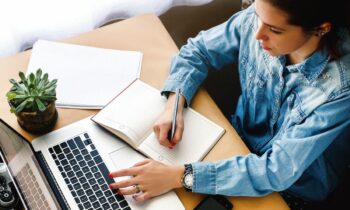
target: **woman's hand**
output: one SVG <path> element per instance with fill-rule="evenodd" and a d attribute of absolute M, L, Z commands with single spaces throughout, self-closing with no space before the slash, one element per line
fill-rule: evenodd
<path fill-rule="evenodd" d="M 134 165 L 133 167 L 113 172 L 108 175 L 112 178 L 126 176 L 132 177 L 129 179 L 114 183 L 110 185 L 110 188 L 117 190 L 118 193 L 122 195 L 133 195 L 133 198 L 137 201 L 143 201 L 151 198 L 165 193 L 173 189 L 182 187 L 181 181 L 184 171 L 184 166 L 172 166 L 163 164 L 153 160 L 147 159 Z"/>
<path fill-rule="evenodd" d="M 175 103 L 175 93 L 170 93 L 168 99 L 166 106 L 161 116 L 160 117 L 156 122 L 153 127 L 154 132 L 160 144 L 167 147 L 171 149 L 181 140 L 184 128 L 183 112 L 184 102 L 185 104 L 185 99 L 184 97 L 180 95 L 177 115 L 176 120 L 176 126 L 174 135 L 173 139 L 168 139 L 168 133 L 171 132 L 173 115 L 173 111 Z"/>

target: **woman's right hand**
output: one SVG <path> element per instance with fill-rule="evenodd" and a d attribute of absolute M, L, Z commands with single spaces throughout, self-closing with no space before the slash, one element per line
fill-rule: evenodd
<path fill-rule="evenodd" d="M 181 95 L 180 95 L 176 120 L 176 126 L 174 135 L 173 139 L 168 139 L 168 133 L 171 132 L 173 115 L 173 111 L 175 103 L 175 93 L 170 93 L 168 99 L 166 106 L 162 114 L 158 120 L 156 122 L 153 127 L 154 132 L 160 144 L 167 147 L 171 149 L 176 146 L 176 144 L 180 142 L 181 140 L 184 128 L 183 110 L 185 102 L 185 98 Z"/>

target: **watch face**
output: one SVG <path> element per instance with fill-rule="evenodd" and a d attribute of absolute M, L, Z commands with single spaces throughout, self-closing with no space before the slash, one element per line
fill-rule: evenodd
<path fill-rule="evenodd" d="M 187 174 L 186 175 L 184 178 L 184 182 L 187 187 L 192 188 L 193 184 L 193 174 L 191 173 Z"/>

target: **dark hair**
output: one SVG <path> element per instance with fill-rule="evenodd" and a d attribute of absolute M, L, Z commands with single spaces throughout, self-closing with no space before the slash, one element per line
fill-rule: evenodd
<path fill-rule="evenodd" d="M 343 28 L 347 28 L 349 33 L 350 27 L 350 0 L 281 0 L 263 0 L 272 4 L 271 5 L 276 7 L 286 12 L 289 16 L 288 22 L 293 25 L 301 26 L 306 33 L 315 33 L 320 25 L 325 22 L 331 22 L 331 30 L 321 38 L 320 48 L 328 50 L 331 55 L 335 58 L 339 57 L 338 47 L 337 45 L 340 38 L 339 33 L 339 29 Z"/>

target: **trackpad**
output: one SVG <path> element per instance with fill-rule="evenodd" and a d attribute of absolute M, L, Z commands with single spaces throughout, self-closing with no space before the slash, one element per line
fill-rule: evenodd
<path fill-rule="evenodd" d="M 129 168 L 133 166 L 134 164 L 139 162 L 145 159 L 145 157 L 139 153 L 127 146 L 119 149 L 110 153 L 109 154 L 110 157 L 116 170 L 124 169 L 125 168 Z"/>

